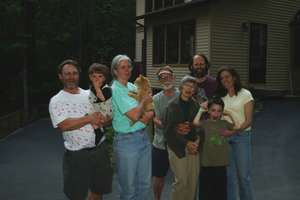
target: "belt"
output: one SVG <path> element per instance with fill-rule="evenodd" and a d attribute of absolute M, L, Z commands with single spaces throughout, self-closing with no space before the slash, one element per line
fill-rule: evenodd
<path fill-rule="evenodd" d="M 94 150 L 99 146 L 95 146 L 95 147 L 84 148 L 80 150 L 86 151 L 90 151 Z"/>
<path fill-rule="evenodd" d="M 99 143 L 99 145 L 92 147 L 85 148 L 74 151 L 66 149 L 65 148 L 66 152 L 73 152 L 86 151 L 91 151 L 97 149 L 100 145 Z"/>

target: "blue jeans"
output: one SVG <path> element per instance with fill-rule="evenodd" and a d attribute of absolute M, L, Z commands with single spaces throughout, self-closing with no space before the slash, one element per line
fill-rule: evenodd
<path fill-rule="evenodd" d="M 115 135 L 113 147 L 114 147 L 114 156 L 116 164 L 116 168 L 118 176 L 118 180 L 120 185 L 120 200 L 144 200 L 149 198 L 151 189 L 151 145 L 148 134 L 145 128 L 144 129 L 130 133 L 124 134 L 117 134 Z"/>
<path fill-rule="evenodd" d="M 227 168 L 227 200 L 236 200 L 238 199 L 243 200 L 253 200 L 252 182 L 251 177 L 252 177 L 251 146 L 251 131 L 244 131 L 244 132 L 237 134 L 233 136 L 229 139 L 229 160 L 229 165 Z M 236 198 L 239 190 L 239 198 Z"/>

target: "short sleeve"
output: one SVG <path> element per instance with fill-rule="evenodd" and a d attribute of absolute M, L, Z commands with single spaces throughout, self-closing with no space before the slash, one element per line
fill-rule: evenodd
<path fill-rule="evenodd" d="M 56 128 L 57 128 L 59 123 L 60 123 L 66 119 L 67 119 L 66 113 L 65 113 L 66 111 L 62 108 L 63 107 L 59 105 L 59 102 L 55 102 L 51 100 L 49 104 L 49 112 L 53 127 Z"/>
<path fill-rule="evenodd" d="M 113 96 L 113 100 L 115 104 L 121 113 L 124 114 L 136 107 L 138 106 L 138 102 L 134 99 L 130 97 L 127 93 L 117 89 L 114 92 Z"/>
<path fill-rule="evenodd" d="M 250 91 L 245 89 L 243 89 L 242 93 L 243 103 L 244 105 L 249 102 L 254 100 L 252 95 Z"/>

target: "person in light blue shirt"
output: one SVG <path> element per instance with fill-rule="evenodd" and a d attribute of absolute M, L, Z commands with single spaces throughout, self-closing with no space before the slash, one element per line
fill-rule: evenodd
<path fill-rule="evenodd" d="M 113 112 L 114 117 L 113 120 L 113 127 L 115 131 L 122 134 L 130 132 L 133 132 L 140 129 L 145 128 L 145 124 L 143 122 L 135 120 L 131 120 L 130 117 L 125 114 L 126 113 L 131 110 L 138 106 L 139 106 L 139 102 L 138 102 L 127 94 L 131 91 L 135 91 L 136 89 L 135 85 L 129 82 L 126 86 L 119 82 L 120 81 L 115 80 L 113 83 Z M 137 121 L 136 123 L 132 124 L 132 121 Z"/>
<path fill-rule="evenodd" d="M 132 67 L 130 58 L 125 55 L 118 55 L 113 58 L 111 66 L 112 77 L 114 78 L 112 86 L 112 101 L 113 119 L 112 123 L 115 134 L 113 147 L 117 173 L 120 186 L 120 199 L 123 200 L 143 200 L 149 198 L 151 187 L 151 145 L 149 135 L 146 130 L 146 126 L 150 120 L 152 120 L 154 113 L 153 111 L 149 111 L 145 112 L 143 109 L 144 105 L 152 101 L 152 97 L 150 95 L 146 96 L 139 102 L 128 95 L 129 91 L 136 91 L 136 86 L 129 82 L 128 81 L 131 75 Z"/>

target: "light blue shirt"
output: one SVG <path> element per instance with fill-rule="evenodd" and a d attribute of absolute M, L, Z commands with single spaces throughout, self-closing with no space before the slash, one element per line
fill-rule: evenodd
<path fill-rule="evenodd" d="M 116 80 L 114 80 L 111 89 L 112 87 L 112 104 L 113 118 L 112 123 L 114 131 L 115 130 L 117 134 L 132 132 L 145 128 L 145 124 L 139 121 L 138 121 L 133 124 L 132 120 L 129 119 L 126 115 L 127 112 L 138 106 L 139 103 L 133 98 L 127 94 L 131 91 L 136 91 L 136 86 L 129 82 L 127 83 L 127 87 Z"/>

